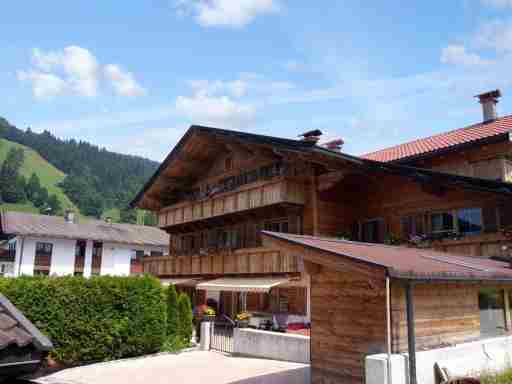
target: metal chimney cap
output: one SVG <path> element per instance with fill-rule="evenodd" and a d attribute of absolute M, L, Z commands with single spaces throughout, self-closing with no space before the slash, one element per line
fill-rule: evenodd
<path fill-rule="evenodd" d="M 479 99 L 481 102 L 490 99 L 497 99 L 503 96 L 500 90 L 498 89 L 495 90 L 491 91 L 476 95 L 474 97 Z"/>

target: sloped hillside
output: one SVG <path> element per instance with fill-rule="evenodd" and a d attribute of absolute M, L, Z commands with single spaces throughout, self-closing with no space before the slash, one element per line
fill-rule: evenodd
<path fill-rule="evenodd" d="M 24 161 L 19 173 L 29 180 L 32 173 L 36 173 L 40 179 L 41 185 L 47 189 L 49 194 L 55 194 L 61 203 L 63 209 L 71 209 L 78 211 L 76 207 L 65 194 L 58 185 L 66 176 L 64 173 L 49 163 L 35 151 L 23 145 L 0 138 L 0 165 L 2 164 L 11 148 L 22 148 L 24 151 Z M 33 207 L 31 203 L 23 204 L 1 204 L 0 208 L 27 211 L 38 212 L 37 208 Z"/>

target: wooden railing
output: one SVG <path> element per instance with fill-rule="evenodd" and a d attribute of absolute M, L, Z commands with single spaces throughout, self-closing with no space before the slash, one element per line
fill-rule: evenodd
<path fill-rule="evenodd" d="M 144 268 L 144 272 L 159 276 L 230 274 L 286 273 L 298 272 L 299 268 L 296 257 L 282 253 L 278 250 L 269 248 L 257 247 L 258 248 L 240 249 L 232 251 L 225 250 L 205 255 L 172 256 L 152 257 L 145 257 L 143 262 Z"/>
<path fill-rule="evenodd" d="M 228 214 L 280 203 L 304 204 L 305 200 L 304 193 L 304 189 L 298 184 L 294 182 L 281 179 L 276 180 L 261 182 L 244 186 L 235 191 L 218 194 L 206 199 L 199 201 L 193 201 L 180 203 L 163 209 L 158 213 L 158 223 L 159 227 L 163 228 Z"/>
<path fill-rule="evenodd" d="M 431 247 L 436 250 L 461 255 L 479 257 L 490 257 L 494 256 L 505 257 L 510 257 L 512 254 L 512 238 L 508 238 L 504 234 L 497 232 L 499 233 L 493 233 L 469 236 L 459 239 L 446 239 L 434 242 Z"/>

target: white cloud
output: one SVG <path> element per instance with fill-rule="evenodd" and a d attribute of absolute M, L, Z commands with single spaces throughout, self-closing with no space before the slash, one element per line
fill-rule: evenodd
<path fill-rule="evenodd" d="M 200 25 L 205 27 L 220 26 L 238 28 L 245 26 L 252 22 L 257 16 L 278 11 L 280 7 L 275 0 L 177 0 L 177 9 L 179 16 L 188 13 L 192 13 L 196 20 Z"/>
<path fill-rule="evenodd" d="M 512 0 L 482 0 L 482 4 L 486 6 L 489 6 L 502 9 L 512 7 Z"/>
<path fill-rule="evenodd" d="M 187 117 L 195 123 L 210 125 L 216 125 L 228 128 L 242 128 L 246 127 L 252 123 L 255 117 L 255 107 L 249 104 L 238 103 L 227 96 L 216 97 L 199 94 L 195 94 L 193 97 L 179 96 L 177 97 L 175 106 L 177 113 Z"/>
<path fill-rule="evenodd" d="M 478 46 L 484 48 L 489 48 L 494 50 L 499 54 L 512 52 L 512 21 L 495 20 L 483 24 L 475 36 L 475 41 Z"/>
<path fill-rule="evenodd" d="M 37 98 L 46 98 L 66 94 L 73 94 L 88 97 L 93 97 L 97 95 L 101 79 L 99 75 L 101 66 L 93 53 L 86 49 L 78 46 L 68 46 L 61 50 L 55 51 L 45 51 L 35 48 L 32 53 L 33 68 L 27 71 L 19 71 L 18 80 L 31 82 L 33 93 Z M 144 89 L 136 82 L 132 73 L 123 71 L 118 65 L 110 64 L 104 67 L 105 78 L 109 80 L 118 94 L 124 96 L 134 96 L 144 94 Z"/>
<path fill-rule="evenodd" d="M 440 59 L 442 63 L 469 66 L 478 66 L 483 65 L 490 64 L 490 61 L 482 58 L 476 53 L 468 53 L 463 45 L 459 45 L 453 44 L 446 47 L 442 49 L 441 57 Z"/>
<path fill-rule="evenodd" d="M 23 82 L 30 82 L 32 85 L 33 96 L 38 99 L 46 99 L 60 95 L 66 90 L 66 82 L 56 75 L 35 71 L 17 71 L 17 79 Z"/>
<path fill-rule="evenodd" d="M 104 67 L 104 73 L 108 80 L 109 79 L 117 93 L 122 96 L 140 96 L 145 94 L 145 89 L 140 86 L 136 81 L 132 73 L 123 71 L 118 65 L 113 64 L 109 64 Z"/>

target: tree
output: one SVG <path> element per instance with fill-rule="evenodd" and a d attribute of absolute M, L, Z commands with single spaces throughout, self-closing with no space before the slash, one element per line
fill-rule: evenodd
<path fill-rule="evenodd" d="M 40 188 L 40 189 L 37 194 L 33 199 L 32 201 L 34 205 L 38 208 L 42 208 L 43 207 L 47 204 L 49 196 L 48 195 L 48 191 L 44 188 Z"/>
<path fill-rule="evenodd" d="M 190 298 L 186 293 L 181 293 L 178 298 L 178 337 L 184 344 L 189 344 L 191 340 L 193 331 L 193 316 Z"/>
<path fill-rule="evenodd" d="M 57 215 L 62 212 L 62 207 L 60 202 L 56 195 L 52 194 L 48 199 L 47 204 L 49 211 L 48 211 L 50 215 Z"/>
<path fill-rule="evenodd" d="M 127 223 L 136 224 L 137 222 L 137 216 L 138 218 L 137 212 L 135 209 L 125 208 L 120 211 L 120 221 L 123 223 Z"/>
<path fill-rule="evenodd" d="M 172 340 L 176 339 L 178 332 L 179 323 L 178 314 L 178 296 L 174 285 L 170 284 L 167 290 L 167 337 Z"/>
<path fill-rule="evenodd" d="M 24 179 L 20 178 L 19 172 L 24 160 L 24 151 L 20 148 L 11 148 L 0 170 L 0 190 L 3 200 L 8 203 L 14 203 L 23 202 L 25 196 L 24 191 L 20 191 L 18 188 L 24 188 Z"/>
<path fill-rule="evenodd" d="M 27 184 L 25 189 L 27 198 L 28 200 L 33 202 L 37 195 L 40 191 L 42 187 L 41 186 L 40 180 L 37 174 L 36 173 L 32 173 Z"/>
<path fill-rule="evenodd" d="M 144 211 L 143 218 L 143 225 L 150 226 L 157 226 L 157 217 L 155 213 L 150 211 Z"/>

